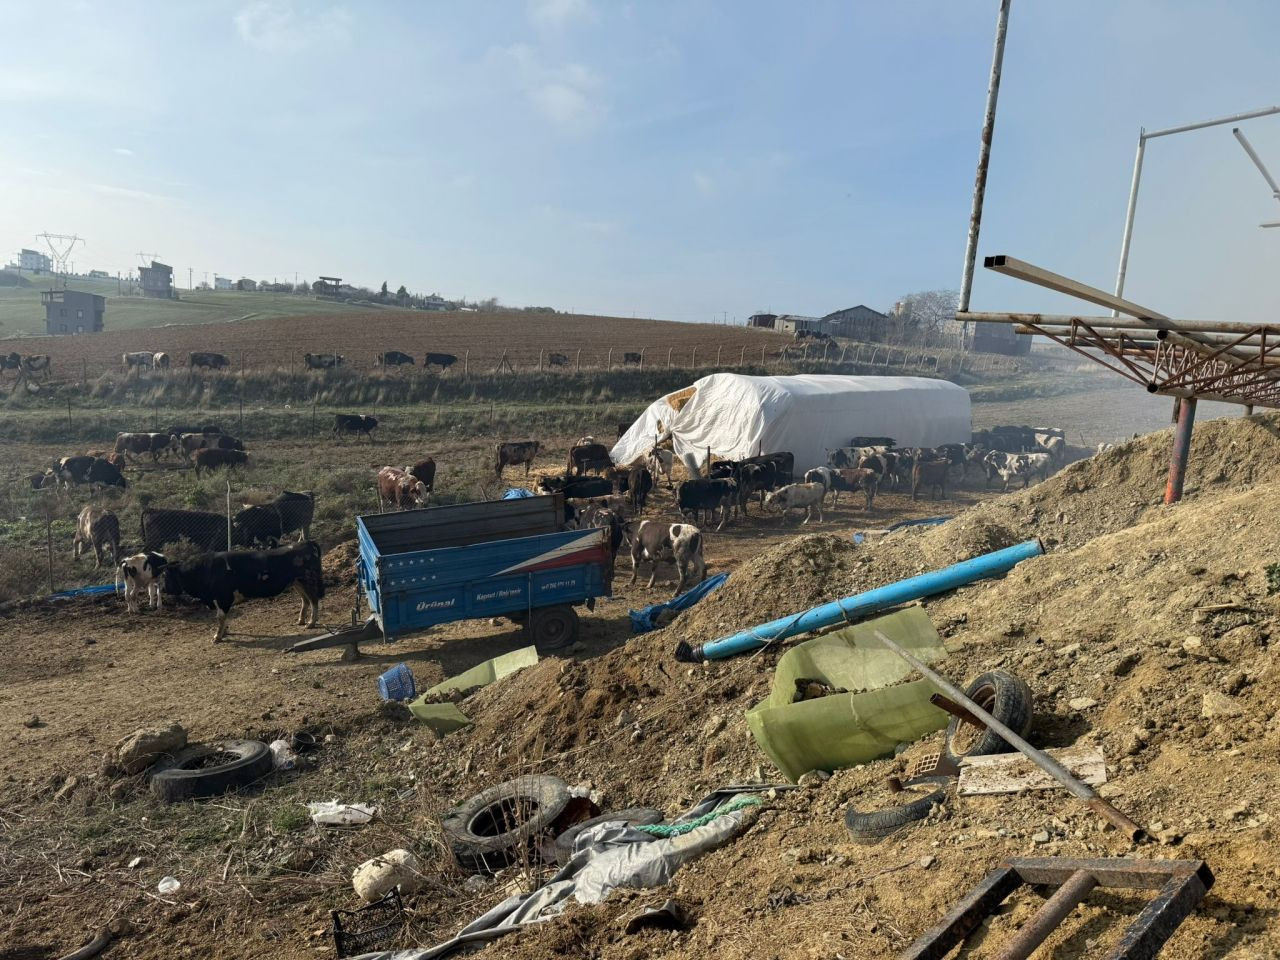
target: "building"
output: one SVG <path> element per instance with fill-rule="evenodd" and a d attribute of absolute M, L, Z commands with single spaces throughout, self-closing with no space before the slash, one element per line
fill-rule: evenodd
<path fill-rule="evenodd" d="M 823 322 L 820 318 L 795 315 L 784 314 L 776 316 L 775 327 L 779 332 L 794 334 L 799 331 L 814 332 L 823 332 Z"/>
<path fill-rule="evenodd" d="M 88 278 L 99 279 L 110 279 L 110 276 L 108 272 L 103 270 L 90 270 L 88 274 Z"/>
<path fill-rule="evenodd" d="M 1000 354 L 1012 356 L 1024 356 L 1030 353 L 1033 337 L 1016 333 L 1014 326 L 1003 324 L 974 322 L 969 335 L 969 348 L 975 352 Z"/>
<path fill-rule="evenodd" d="M 51 335 L 70 335 L 101 332 L 104 328 L 105 296 L 71 290 L 50 290 L 42 292 L 41 301 L 46 311 L 46 334 Z"/>
<path fill-rule="evenodd" d="M 242 278 L 235 283 L 235 289 L 242 291 L 254 292 L 258 290 L 258 285 L 256 281 L 246 278 Z"/>
<path fill-rule="evenodd" d="M 313 291 L 320 296 L 329 296 L 336 297 L 340 295 L 342 286 L 340 277 L 321 276 L 313 285 Z"/>
<path fill-rule="evenodd" d="M 750 316 L 747 321 L 747 326 L 752 327 L 771 329 L 775 328 L 778 317 L 774 314 L 770 313 L 757 313 Z"/>
<path fill-rule="evenodd" d="M 827 315 L 822 318 L 823 326 L 820 331 L 838 337 L 863 341 L 883 342 L 888 339 L 890 331 L 890 318 L 886 315 L 862 304 L 836 311 Z"/>
<path fill-rule="evenodd" d="M 20 251 L 19 266 L 21 270 L 28 271 L 32 273 L 47 273 L 52 271 L 52 261 L 50 257 L 38 251 L 24 248 Z"/>
<path fill-rule="evenodd" d="M 214 284 L 214 289 L 220 291 L 226 290 L 228 291 L 234 289 L 234 282 L 229 278 L 218 276 L 215 273 Z"/>
<path fill-rule="evenodd" d="M 143 297 L 170 299 L 178 299 L 173 284 L 172 267 L 152 259 L 150 267 L 140 267 L 139 272 Z"/>

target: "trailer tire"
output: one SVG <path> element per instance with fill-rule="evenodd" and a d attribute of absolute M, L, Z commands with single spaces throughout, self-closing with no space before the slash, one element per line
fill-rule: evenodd
<path fill-rule="evenodd" d="M 1030 729 L 1033 713 L 1033 698 L 1030 688 L 1023 680 L 1006 671 L 996 670 L 981 675 L 971 682 L 965 691 L 965 695 L 1024 738 Z M 953 717 L 946 728 L 944 743 L 944 755 L 958 764 L 961 758 L 969 756 L 981 756 L 1012 751 L 1013 747 L 996 733 L 984 727 L 979 731 L 970 724 Z"/>
<path fill-rule="evenodd" d="M 557 650 L 568 646 L 578 638 L 579 619 L 573 607 L 566 605 L 555 606 L 538 608 L 532 610 L 524 627 L 527 635 L 539 650 Z"/>
<path fill-rule="evenodd" d="M 563 866 L 572 858 L 574 843 L 582 831 L 602 823 L 620 821 L 630 825 L 650 825 L 660 823 L 665 819 L 663 812 L 657 809 L 640 807 L 625 809 L 600 815 L 578 822 L 557 836 L 554 842 L 556 862 Z"/>
<path fill-rule="evenodd" d="M 150 779 L 150 791 L 161 801 L 170 803 L 183 800 L 215 796 L 250 784 L 269 774 L 273 768 L 273 757 L 265 743 L 248 740 L 228 740 L 215 743 L 193 745 L 177 752 L 172 758 L 157 765 Z M 213 766 L 205 763 L 220 754 L 227 758 Z"/>
<path fill-rule="evenodd" d="M 450 813 L 441 823 L 454 858 L 462 869 L 472 873 L 492 873 L 524 857 L 537 858 L 537 841 L 556 830 L 557 822 L 570 802 L 569 786 L 562 780 L 552 776 L 530 775 L 497 785 L 474 796 Z"/>
<path fill-rule="evenodd" d="M 907 804 L 875 811 L 861 812 L 850 806 L 845 810 L 845 824 L 855 843 L 867 845 L 876 843 L 910 823 L 926 818 L 934 808 L 944 802 L 951 777 L 922 777 L 904 784 L 904 787 L 927 785 L 936 785 L 937 789 Z"/>

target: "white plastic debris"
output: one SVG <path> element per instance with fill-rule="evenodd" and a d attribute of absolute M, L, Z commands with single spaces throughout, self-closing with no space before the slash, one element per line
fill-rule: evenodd
<path fill-rule="evenodd" d="M 353 826 L 368 823 L 377 812 L 377 806 L 354 804 L 343 804 L 335 800 L 324 802 L 307 803 L 313 822 L 318 825 L 339 826 Z"/>
<path fill-rule="evenodd" d="M 296 766 L 297 757 L 287 740 L 278 739 L 271 742 L 268 746 L 273 758 L 273 765 L 275 770 L 291 770 Z"/>
<path fill-rule="evenodd" d="M 181 887 L 181 883 L 175 878 L 171 876 L 165 876 L 158 884 L 157 889 L 160 894 L 172 894 L 177 892 Z"/>

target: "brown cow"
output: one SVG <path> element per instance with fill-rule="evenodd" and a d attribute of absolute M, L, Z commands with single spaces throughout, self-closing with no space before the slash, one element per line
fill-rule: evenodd
<path fill-rule="evenodd" d="M 113 466 L 122 471 L 126 465 L 126 461 L 124 455 L 103 450 L 91 450 L 86 452 L 86 456 L 107 461 Z"/>
<path fill-rule="evenodd" d="M 931 487 L 938 494 L 940 499 L 946 499 L 946 493 L 945 488 L 948 470 L 951 464 L 948 460 L 917 460 L 912 471 L 912 500 L 916 500 L 921 486 Z"/>
<path fill-rule="evenodd" d="M 832 489 L 834 494 L 833 503 L 838 502 L 839 492 L 854 492 L 861 490 L 865 497 L 865 510 L 871 510 L 879 486 L 880 476 L 874 470 L 863 468 L 841 468 L 834 471 Z"/>
<path fill-rule="evenodd" d="M 377 480 L 380 502 L 389 502 L 401 510 L 425 506 L 428 496 L 428 492 L 424 484 L 406 471 L 396 467 L 384 466 L 378 471 Z"/>
<path fill-rule="evenodd" d="M 578 444 L 571 448 L 568 455 L 567 472 L 571 474 L 578 475 L 586 472 L 603 473 L 610 470 L 613 466 L 609 450 L 606 446 L 597 442 L 591 441 Z"/>
<path fill-rule="evenodd" d="M 436 463 L 433 458 L 428 456 L 405 471 L 423 484 L 428 494 L 433 491 L 436 472 Z"/>
<path fill-rule="evenodd" d="M 199 478 L 202 470 L 210 471 L 222 468 L 230 469 L 247 464 L 247 455 L 244 451 L 216 449 L 202 449 L 196 451 L 194 457 L 194 465 L 196 477 Z"/>
<path fill-rule="evenodd" d="M 109 547 L 113 566 L 119 561 L 120 528 L 118 519 L 115 514 L 104 508 L 92 505 L 86 505 L 79 514 L 73 544 L 73 559 L 78 560 L 84 551 L 91 546 L 95 556 L 95 569 L 101 566 L 104 547 Z"/>
<path fill-rule="evenodd" d="M 496 449 L 496 478 L 501 480 L 504 467 L 524 464 L 527 478 L 533 461 L 540 449 L 540 441 L 500 442 Z"/>

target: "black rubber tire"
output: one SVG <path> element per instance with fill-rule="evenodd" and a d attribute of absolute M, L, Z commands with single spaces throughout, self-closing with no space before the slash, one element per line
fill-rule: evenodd
<path fill-rule="evenodd" d="M 557 863 L 563 865 L 571 859 L 573 851 L 573 845 L 579 835 L 584 830 L 604 822 L 622 821 L 630 825 L 651 825 L 661 823 L 665 818 L 663 812 L 656 809 L 639 807 L 641 808 L 628 808 L 614 812 L 599 815 L 576 823 L 555 838 L 555 855 Z"/>
<path fill-rule="evenodd" d="M 529 638 L 540 651 L 547 651 L 563 649 L 577 640 L 579 628 L 579 618 L 573 607 L 566 605 L 537 608 L 531 611 L 524 629 Z"/>
<path fill-rule="evenodd" d="M 541 838 L 554 834 L 558 820 L 570 801 L 569 789 L 564 781 L 556 777 L 531 775 L 497 785 L 474 796 L 446 816 L 442 822 L 442 829 L 449 841 L 452 854 L 461 868 L 472 873 L 493 873 L 524 857 L 538 859 L 537 844 Z"/>
<path fill-rule="evenodd" d="M 156 765 L 150 777 L 150 791 L 160 800 L 167 803 L 214 796 L 252 784 L 270 773 L 273 768 L 273 758 L 265 742 L 246 740 L 229 740 L 215 743 L 189 746 Z M 232 756 L 228 762 L 210 767 L 196 766 L 202 761 L 218 753 Z"/>
<path fill-rule="evenodd" d="M 850 806 L 845 809 L 845 824 L 855 843 L 864 844 L 874 844 L 909 824 L 926 818 L 934 808 L 944 802 L 952 779 L 945 777 L 923 777 L 902 785 L 906 788 L 923 785 L 937 785 L 936 789 L 907 804 L 876 811 L 861 812 Z"/>
<path fill-rule="evenodd" d="M 1031 726 L 1033 715 L 1033 698 L 1030 688 L 1023 680 L 1006 671 L 996 670 L 981 675 L 971 682 L 965 692 L 967 696 L 1021 736 L 1025 737 Z M 972 725 L 953 717 L 946 728 L 943 751 L 945 755 L 957 764 L 962 757 L 1011 752 L 1014 748 L 1007 744 L 999 735 L 988 729 L 976 730 Z"/>

